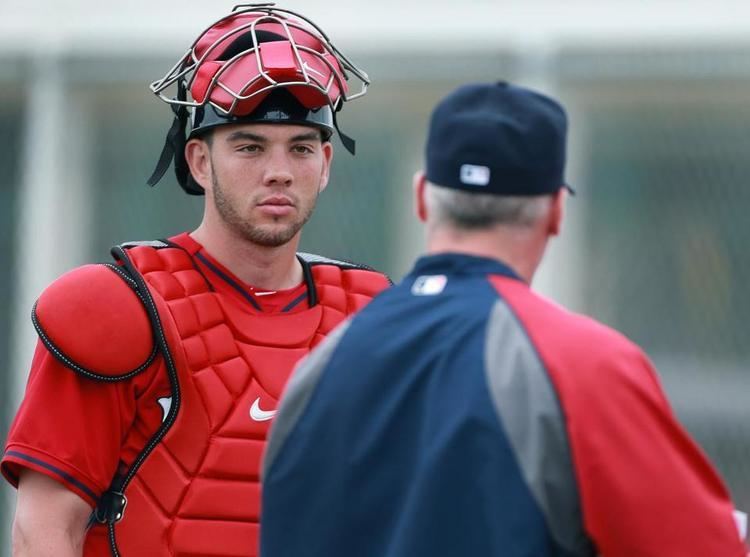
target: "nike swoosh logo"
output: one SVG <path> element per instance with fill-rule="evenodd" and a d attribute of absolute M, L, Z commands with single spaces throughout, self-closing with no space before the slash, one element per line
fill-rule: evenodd
<path fill-rule="evenodd" d="M 260 398 L 257 398 L 253 403 L 250 409 L 250 417 L 254 420 L 259 422 L 271 420 L 276 414 L 277 410 L 262 410 L 260 407 Z"/>
<path fill-rule="evenodd" d="M 166 419 L 168 414 L 171 408 L 172 400 L 172 396 L 168 397 L 163 397 L 158 399 L 157 401 L 162 408 L 162 424 Z"/>
<path fill-rule="evenodd" d="M 312 68 L 305 60 L 303 63 L 303 67 L 309 72 L 316 74 L 321 77 L 323 78 L 327 77 L 324 74 L 314 68 Z"/>

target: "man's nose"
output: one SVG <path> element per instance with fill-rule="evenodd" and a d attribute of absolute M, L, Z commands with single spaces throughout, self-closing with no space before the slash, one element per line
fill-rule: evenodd
<path fill-rule="evenodd" d="M 291 186 L 293 179 L 293 175 L 291 171 L 291 164 L 288 157 L 285 153 L 275 153 L 268 157 L 264 175 L 264 185 L 269 186 Z"/>

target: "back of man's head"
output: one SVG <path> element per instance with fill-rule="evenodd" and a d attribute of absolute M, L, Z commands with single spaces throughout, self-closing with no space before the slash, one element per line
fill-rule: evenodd
<path fill-rule="evenodd" d="M 473 84 L 462 86 L 448 95 L 437 105 L 432 114 L 426 148 L 426 178 L 430 184 L 427 189 L 426 198 L 431 224 L 447 224 L 462 230 L 482 229 L 499 224 L 523 227 L 533 226 L 549 209 L 552 196 L 564 187 L 565 141 L 567 122 L 564 110 L 557 102 L 542 94 L 522 87 L 501 82 L 489 84 Z"/>
<path fill-rule="evenodd" d="M 500 225 L 521 228 L 532 228 L 547 214 L 553 200 L 550 195 L 530 196 L 500 196 L 492 194 L 473 194 L 428 183 L 425 194 L 430 226 L 449 226 L 458 230 L 467 231 L 487 229 Z"/>

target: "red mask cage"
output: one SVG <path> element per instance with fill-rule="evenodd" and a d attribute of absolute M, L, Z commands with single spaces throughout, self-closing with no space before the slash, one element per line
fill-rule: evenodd
<path fill-rule="evenodd" d="M 203 189 L 192 178 L 184 157 L 185 133 L 190 109 L 204 108 L 204 114 L 212 108 L 220 118 L 226 117 L 226 123 L 233 123 L 246 116 L 251 119 L 253 111 L 275 89 L 283 87 L 310 113 L 303 120 L 313 125 L 337 131 L 345 148 L 354 155 L 356 143 L 338 128 L 335 115 L 344 103 L 364 95 L 370 82 L 367 74 L 352 63 L 334 46 L 324 32 L 306 17 L 291 11 L 274 7 L 273 3 L 237 5 L 232 12 L 207 28 L 166 75 L 150 85 L 151 90 L 171 107 L 175 116 L 157 165 L 147 183 L 152 186 L 158 183 L 173 160 L 178 183 L 190 195 L 203 195 Z M 351 94 L 348 82 L 352 74 L 360 83 L 358 92 Z M 331 119 L 323 125 L 323 106 L 330 110 Z"/>
<path fill-rule="evenodd" d="M 268 4 L 237 5 L 232 12 L 206 29 L 173 68 L 161 79 L 151 84 L 150 89 L 168 104 L 195 107 L 210 104 L 223 114 L 238 116 L 250 114 L 274 88 L 285 87 L 307 108 L 313 109 L 328 105 L 334 112 L 340 109 L 343 103 L 365 95 L 370 80 L 365 72 L 354 65 L 335 47 L 321 29 L 303 15 Z M 169 98 L 164 92 L 171 86 L 181 82 L 190 94 L 191 100 L 183 93 Z M 347 84 L 350 73 L 360 81 L 360 90 L 352 95 Z M 273 34 L 273 39 L 259 40 L 259 34 Z M 238 41 L 244 47 L 237 51 Z"/>

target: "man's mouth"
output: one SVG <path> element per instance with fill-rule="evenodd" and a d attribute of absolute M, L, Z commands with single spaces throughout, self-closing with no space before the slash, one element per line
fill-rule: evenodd
<path fill-rule="evenodd" d="M 294 209 L 294 202 L 289 197 L 282 195 L 272 195 L 261 200 L 257 205 L 262 212 L 273 216 L 282 216 L 292 212 Z"/>
<path fill-rule="evenodd" d="M 258 203 L 258 205 L 263 206 L 294 206 L 293 201 L 289 197 L 282 195 L 274 195 L 265 198 Z"/>

